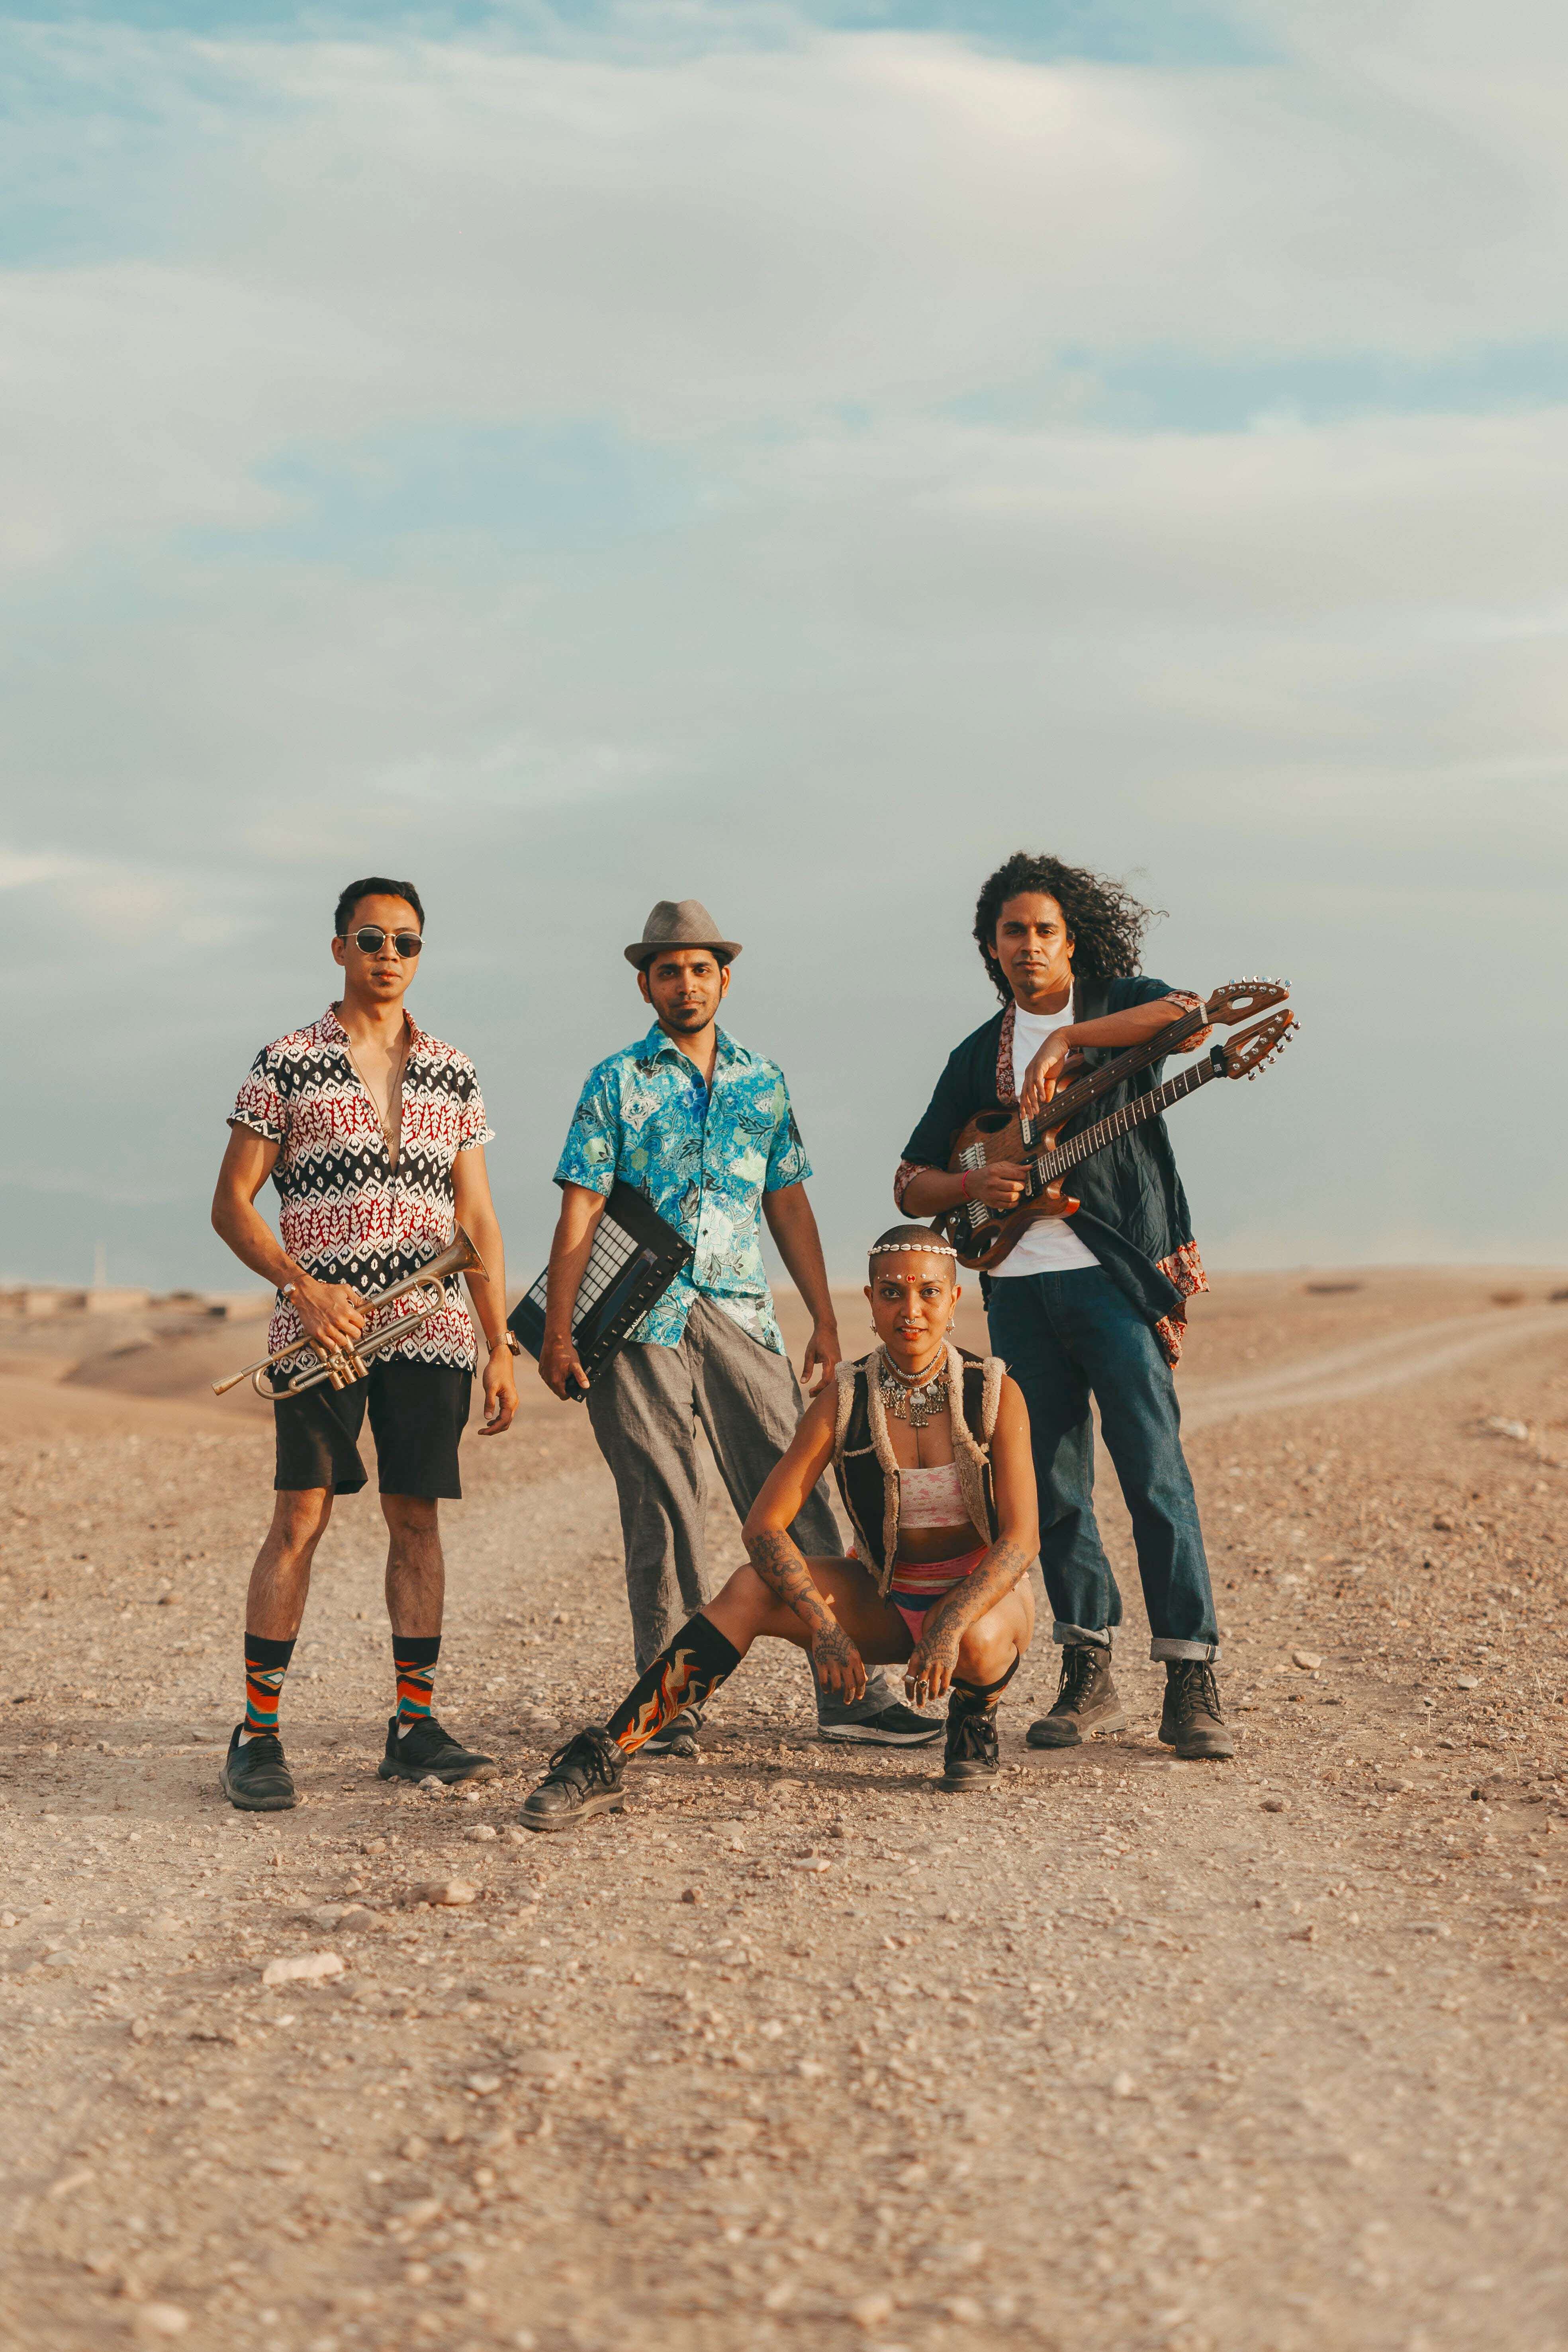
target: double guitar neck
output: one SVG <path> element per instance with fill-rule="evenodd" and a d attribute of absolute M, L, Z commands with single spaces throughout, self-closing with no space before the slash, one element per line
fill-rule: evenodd
<path fill-rule="evenodd" d="M 1070 1087 L 1058 1091 L 1043 1116 L 1032 1120 L 1019 1116 L 1023 1145 L 1031 1154 L 1047 1133 L 1054 1132 L 1138 1070 L 1179 1050 L 1188 1038 L 1213 1023 L 1214 1016 L 1205 1006 L 1198 1006 L 1141 1044 L 1126 1049 Z"/>

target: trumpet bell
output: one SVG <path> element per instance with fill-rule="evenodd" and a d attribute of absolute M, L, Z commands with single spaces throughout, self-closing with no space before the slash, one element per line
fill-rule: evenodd
<path fill-rule="evenodd" d="M 409 1281 L 449 1278 L 454 1276 L 474 1273 L 484 1275 L 485 1269 L 482 1259 L 471 1240 L 461 1227 L 458 1225 L 453 1241 L 445 1251 L 418 1269 L 416 1276 L 408 1277 Z M 395 1289 L 386 1297 L 398 1295 Z"/>

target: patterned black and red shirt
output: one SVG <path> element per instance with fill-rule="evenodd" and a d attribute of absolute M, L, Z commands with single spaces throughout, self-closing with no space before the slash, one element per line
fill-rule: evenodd
<path fill-rule="evenodd" d="M 319 1280 L 347 1283 L 368 1296 L 395 1284 L 449 1244 L 456 1231 L 453 1168 L 458 1154 L 491 1140 L 478 1076 L 468 1057 L 408 1022 L 409 1045 L 403 1086 L 401 1136 L 395 1169 L 374 1100 L 352 1061 L 346 1032 L 331 1007 L 318 1021 L 262 1048 L 239 1091 L 230 1120 L 280 1146 L 271 1176 L 279 1197 L 281 1243 L 294 1261 Z M 472 1370 L 478 1360 L 473 1326 L 458 1277 L 445 1284 L 447 1305 L 401 1344 L 377 1351 L 380 1357 Z M 302 1336 L 294 1305 L 279 1297 L 271 1319 L 268 1350 L 273 1352 Z M 416 1300 L 390 1311 L 411 1311 Z"/>

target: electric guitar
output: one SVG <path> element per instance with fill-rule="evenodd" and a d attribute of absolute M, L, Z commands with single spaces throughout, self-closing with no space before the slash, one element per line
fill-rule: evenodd
<path fill-rule="evenodd" d="M 1024 1165 L 1028 1171 L 1023 1198 L 1012 1211 L 994 1210 L 980 1201 L 962 1201 L 940 1221 L 963 1265 L 987 1272 L 1001 1263 L 1028 1224 L 1043 1215 L 1064 1213 L 1060 1178 L 1102 1148 L 1219 1076 L 1254 1078 L 1273 1058 L 1300 1025 L 1289 1011 L 1276 1011 L 1226 1045 L 1214 1045 L 1205 1059 L 1058 1146 L 1053 1140 L 1063 1126 L 1135 1072 L 1162 1058 L 1205 1026 L 1234 1024 L 1287 998 L 1288 987 L 1276 981 L 1255 979 L 1227 984 L 1215 992 L 1207 1003 L 1058 1092 L 1037 1118 L 1026 1120 L 1017 1110 L 983 1113 L 967 1122 L 955 1138 L 948 1165 L 951 1173 L 977 1172 L 997 1160 Z"/>

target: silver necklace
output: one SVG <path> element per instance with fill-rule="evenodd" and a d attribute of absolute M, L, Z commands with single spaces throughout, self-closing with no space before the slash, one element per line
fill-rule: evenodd
<path fill-rule="evenodd" d="M 878 1377 L 879 1392 L 886 1412 L 906 1423 L 918 1434 L 948 1408 L 948 1385 L 945 1348 L 924 1374 L 908 1377 L 898 1370 L 885 1347 L 880 1349 Z"/>

